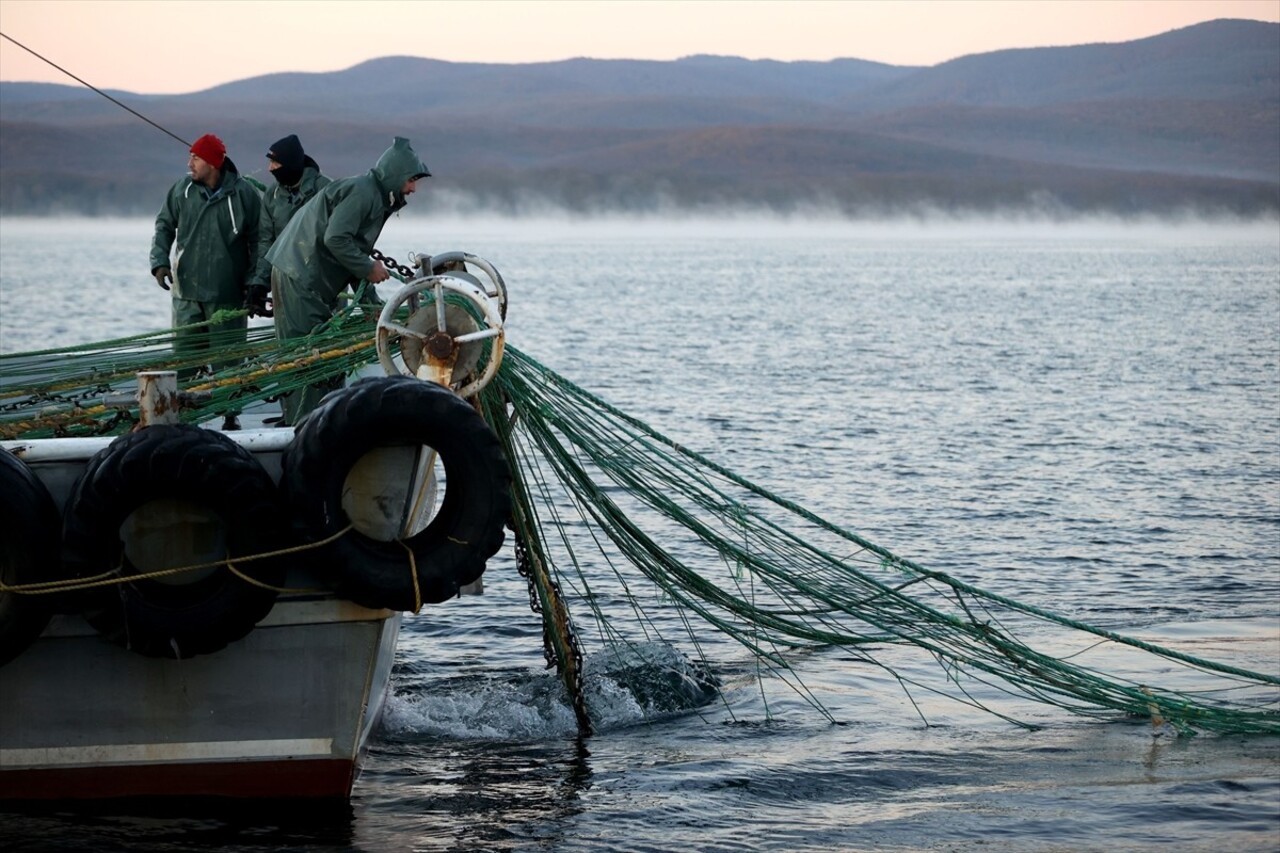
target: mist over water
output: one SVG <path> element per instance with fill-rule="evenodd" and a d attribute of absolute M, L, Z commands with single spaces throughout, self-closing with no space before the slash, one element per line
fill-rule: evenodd
<path fill-rule="evenodd" d="M 1199 212 L 1133 217 L 1063 217 L 1051 212 L 1010 211 L 1007 215 L 966 217 L 926 208 L 907 216 L 850 220 L 819 208 L 786 216 L 740 209 L 712 215 L 672 211 L 641 214 L 607 212 L 587 217 L 538 205 L 535 216 L 515 217 L 460 212 L 431 200 L 429 211 L 407 208 L 387 223 L 378 247 L 404 263 L 410 252 L 437 254 L 459 248 L 482 256 L 509 245 L 541 245 L 551 250 L 554 269 L 574 262 L 569 254 L 580 241 L 634 241 L 654 247 L 645 265 L 648 273 L 674 272 L 691 257 L 708 251 L 707 240 L 750 251 L 755 241 L 826 241 L 867 248 L 902 242 L 934 246 L 951 240 L 970 245 L 1082 244 L 1163 246 L 1226 245 L 1276 246 L 1280 241 L 1280 220 L 1269 218 L 1208 217 Z M 18 352 L 64 345 L 69 339 L 100 340 L 168 327 L 169 301 L 149 273 L 149 246 L 155 223 L 150 218 L 0 217 L 0 352 Z M 513 269 L 497 261 L 504 275 L 546 276 L 547 268 Z M 392 289 L 386 283 L 379 288 L 386 296 Z"/>
<path fill-rule="evenodd" d="M 1208 658 L 1280 675 L 1280 229 L 1275 221 L 908 220 L 556 218 L 531 220 L 407 214 L 390 220 L 378 248 L 404 263 L 410 252 L 472 251 L 497 265 L 511 290 L 508 342 L 677 441 L 901 555 L 1027 603 Z M 838 648 L 797 659 L 795 672 L 831 717 L 757 670 L 743 649 L 703 627 L 698 651 L 660 644 L 645 648 L 668 666 L 627 688 L 637 671 L 587 654 L 596 735 L 582 742 L 542 655 L 541 630 L 508 544 L 486 571 L 484 596 L 457 599 L 407 618 L 385 721 L 348 814 L 316 815 L 95 816 L 0 813 L 0 841 L 16 849 L 280 849 L 832 851 L 895 850 L 1273 851 L 1280 836 L 1280 738 L 1175 737 L 1143 720 L 1105 723 L 975 686 L 978 697 L 1041 729 L 1029 732 L 982 711 L 921 692 Z M 5 220 L 0 223 L 0 351 L 10 352 L 165 328 L 169 301 L 147 273 L 150 220 Z M 875 649 L 883 666 L 924 683 L 940 677 L 936 662 L 914 648 Z M 1108 671 L 1165 683 L 1180 671 L 1140 672 L 1136 659 L 1117 652 L 1099 658 Z"/>

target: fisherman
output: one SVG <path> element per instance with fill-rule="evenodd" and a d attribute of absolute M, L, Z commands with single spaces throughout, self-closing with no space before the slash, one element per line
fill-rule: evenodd
<path fill-rule="evenodd" d="M 175 357 L 190 364 L 202 353 L 247 342 L 247 318 L 243 315 L 208 323 L 220 311 L 238 311 L 245 303 L 247 285 L 257 257 L 261 200 L 257 189 L 240 175 L 220 138 L 206 133 L 191 145 L 187 176 L 173 184 L 157 217 L 150 257 L 151 272 L 160 288 L 171 291 Z M 239 429 L 237 412 L 225 412 L 223 429 Z M 186 367 L 179 374 L 192 375 L 196 368 Z M 203 321 L 206 325 L 197 329 L 184 328 Z"/>
<path fill-rule="evenodd" d="M 305 152 L 297 135 L 291 134 L 272 144 L 266 153 L 268 168 L 276 184 L 264 192 L 259 228 L 259 248 L 255 270 L 246 289 L 246 300 L 244 306 L 251 316 L 271 317 L 273 314 L 267 303 L 271 279 L 271 265 L 266 259 L 266 255 L 293 215 L 322 188 L 331 183 L 331 179 L 321 173 L 318 164 Z"/>
<path fill-rule="evenodd" d="M 371 286 L 391 278 L 382 261 L 370 257 L 387 218 L 407 203 L 407 197 L 416 191 L 417 180 L 432 175 L 405 137 L 397 137 L 368 173 L 330 182 L 288 222 L 265 257 L 272 267 L 271 275 L 277 339 L 284 341 L 309 335 L 334 314 L 342 289 L 363 279 Z M 293 425 L 314 408 L 325 393 L 342 385 L 343 377 L 339 375 L 286 395 L 283 400 L 284 425 Z"/>

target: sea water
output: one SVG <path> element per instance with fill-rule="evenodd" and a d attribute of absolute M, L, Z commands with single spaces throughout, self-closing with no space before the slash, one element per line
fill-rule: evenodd
<path fill-rule="evenodd" d="M 472 221 L 402 217 L 389 222 L 379 248 L 404 263 L 410 252 L 470 251 L 494 262 L 510 287 L 509 342 L 612 404 L 762 486 L 917 563 L 1068 617 L 1271 674 L 1280 674 L 1280 227 L 1272 223 L 849 223 L 782 221 Z M 0 845 L 7 850 L 376 850 L 757 851 L 924 850 L 1272 851 L 1280 847 L 1280 737 L 1175 736 L 1144 723 L 1104 722 L 1021 701 L 1005 709 L 1040 726 L 1033 731 L 947 699 L 909 694 L 891 674 L 836 648 L 804 655 L 794 671 L 826 713 L 755 672 L 711 627 L 700 628 L 721 693 L 707 697 L 705 681 L 677 679 L 655 707 L 610 687 L 602 661 L 586 660 L 597 732 L 583 740 L 541 649 L 541 628 L 507 546 L 489 566 L 484 595 L 447 602 L 406 620 L 388 709 L 349 808 L 321 811 L 210 805 L 177 813 L 153 804 L 11 810 L 0 814 Z M 166 327 L 169 300 L 147 273 L 150 221 L 0 221 L 0 352 L 62 346 Z M 882 652 L 897 674 L 924 678 L 932 663 Z M 657 644 L 649 651 L 678 667 L 691 651 Z"/>

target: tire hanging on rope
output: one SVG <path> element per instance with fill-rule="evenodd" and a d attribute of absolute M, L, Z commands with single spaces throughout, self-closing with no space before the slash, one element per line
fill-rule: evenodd
<path fill-rule="evenodd" d="M 71 577 L 83 579 L 114 572 L 125 578 L 145 573 L 133 561 L 121 529 L 138 510 L 167 512 L 148 535 L 159 547 L 192 544 L 186 553 L 217 548 L 212 560 L 229 559 L 239 572 L 271 588 L 282 585 L 285 565 L 280 559 L 235 560 L 283 547 L 279 531 L 287 527 L 274 481 L 252 454 L 221 433 L 189 425 L 155 425 L 118 438 L 89 460 L 68 501 L 63 523 L 64 567 Z M 184 658 L 215 652 L 248 634 L 272 608 L 277 591 L 250 583 L 224 565 L 151 579 L 143 578 L 84 591 L 84 617 L 109 640 L 150 657 Z M 144 553 L 148 546 L 140 534 L 133 545 Z"/>
<path fill-rule="evenodd" d="M 423 529 L 406 538 L 383 541 L 353 528 L 315 552 L 340 596 L 367 607 L 415 612 L 423 603 L 439 603 L 457 595 L 461 587 L 480 578 L 487 560 L 501 547 L 510 510 L 510 472 L 497 437 L 471 405 L 443 386 L 409 377 L 368 378 L 329 395 L 301 422 L 282 459 L 282 485 L 295 521 L 305 541 L 317 542 L 342 533 L 352 522 L 342 502 L 351 469 L 369 452 L 386 447 L 429 447 L 437 454 L 445 473 L 445 493 L 439 509 Z"/>
<path fill-rule="evenodd" d="M 0 449 L 0 516 L 4 534 L 0 541 L 0 580 L 6 587 L 38 583 L 56 579 L 59 560 L 59 517 L 56 505 L 44 484 L 37 478 L 26 463 L 7 450 Z M 16 658 L 43 632 L 52 614 L 51 596 L 0 590 L 0 667 Z"/>

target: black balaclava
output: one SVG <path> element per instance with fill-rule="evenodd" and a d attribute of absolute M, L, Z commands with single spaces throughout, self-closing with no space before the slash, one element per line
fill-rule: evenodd
<path fill-rule="evenodd" d="M 266 157 L 279 163 L 281 167 L 271 172 L 280 185 L 288 187 L 296 185 L 302 176 L 305 164 L 305 154 L 297 136 L 291 134 L 272 144 L 268 151 Z"/>

